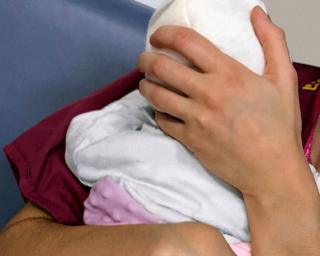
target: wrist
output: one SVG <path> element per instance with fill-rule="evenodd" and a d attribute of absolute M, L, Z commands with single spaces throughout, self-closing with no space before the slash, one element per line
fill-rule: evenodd
<path fill-rule="evenodd" d="M 248 215 L 253 255 L 260 256 L 268 255 L 279 256 L 296 256 L 304 255 L 313 256 L 320 255 L 320 210 L 319 203 L 311 202 L 309 205 L 308 203 L 299 201 L 295 203 L 289 202 L 273 201 L 272 203 L 262 204 L 250 198 L 246 198 L 245 201 Z"/>
<path fill-rule="evenodd" d="M 275 157 L 272 160 L 264 161 L 265 162 L 259 171 L 254 171 L 262 177 L 257 178 L 253 177 L 255 180 L 259 180 L 261 182 L 255 182 L 254 186 L 251 186 L 250 189 L 242 190 L 241 191 L 244 197 L 250 198 L 260 202 L 272 203 L 276 200 L 304 200 L 305 197 L 311 197 L 308 195 L 319 195 L 315 180 L 308 163 L 303 153 L 303 149 L 299 149 L 295 151 L 291 149 L 291 155 L 286 155 Z"/>
<path fill-rule="evenodd" d="M 254 193 L 243 193 L 244 201 L 256 212 L 260 211 L 266 214 L 269 213 L 285 211 L 293 211 L 292 213 L 306 214 L 310 213 L 311 214 L 320 207 L 320 198 L 318 189 L 313 175 L 308 164 L 305 160 L 300 161 L 298 158 L 296 161 L 285 169 L 273 170 L 275 175 L 264 184 L 260 184 L 260 189 L 256 189 Z"/>
<path fill-rule="evenodd" d="M 244 194 L 244 198 L 248 214 L 253 250 L 255 255 L 307 255 L 320 255 L 320 246 L 318 242 L 320 234 L 320 199 L 316 184 L 307 164 L 299 163 L 295 160 L 295 164 L 288 169 L 290 174 L 287 179 L 284 177 L 270 184 L 264 189 L 252 194 Z"/>

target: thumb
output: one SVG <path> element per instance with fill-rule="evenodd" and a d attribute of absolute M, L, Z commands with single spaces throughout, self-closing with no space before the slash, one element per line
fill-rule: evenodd
<path fill-rule="evenodd" d="M 274 24 L 261 7 L 257 6 L 253 9 L 251 16 L 252 23 L 257 37 L 261 44 L 263 49 L 266 60 L 266 64 L 265 75 L 269 75 L 279 77 L 280 75 L 291 74 L 293 67 L 290 58 L 285 36 L 285 32 L 280 28 Z"/>

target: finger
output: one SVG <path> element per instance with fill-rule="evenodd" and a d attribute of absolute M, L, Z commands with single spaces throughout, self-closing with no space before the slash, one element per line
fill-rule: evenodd
<path fill-rule="evenodd" d="M 196 94 L 199 87 L 194 86 L 199 83 L 198 82 L 200 74 L 196 71 L 184 65 L 169 57 L 162 54 L 148 53 L 145 52 L 140 55 L 138 62 L 138 67 L 141 72 L 154 76 L 166 84 L 173 87 L 187 96 L 192 97 Z"/>
<path fill-rule="evenodd" d="M 278 75 L 282 74 L 288 70 L 291 71 L 292 65 L 289 54 L 288 48 L 286 43 L 285 34 L 283 30 L 275 25 L 271 21 L 261 7 L 255 7 L 252 12 L 252 21 L 255 32 L 263 48 L 264 53 L 266 60 L 266 67 L 265 74 L 278 76 Z"/>
<path fill-rule="evenodd" d="M 184 135 L 185 124 L 182 122 L 171 117 L 167 114 L 156 111 L 155 118 L 155 119 L 162 131 L 168 135 L 184 144 L 184 138 L 183 133 Z"/>
<path fill-rule="evenodd" d="M 153 46 L 160 49 L 164 48 L 172 50 L 181 54 L 189 60 L 192 64 L 198 68 L 203 72 L 211 72 L 219 68 L 221 64 L 221 60 L 225 55 L 213 44 L 207 39 L 195 31 L 191 29 L 186 27 L 176 26 L 162 26 L 151 36 L 150 41 Z"/>
<path fill-rule="evenodd" d="M 144 79 L 139 82 L 139 90 L 142 95 L 158 110 L 169 114 L 175 117 L 184 121 L 188 120 L 188 110 L 191 106 L 191 100 L 174 92 L 163 87 L 155 84 Z"/>

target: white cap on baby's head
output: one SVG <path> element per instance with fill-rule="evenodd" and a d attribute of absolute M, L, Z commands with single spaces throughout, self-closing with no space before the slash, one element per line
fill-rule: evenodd
<path fill-rule="evenodd" d="M 181 55 L 172 52 L 165 49 L 160 50 L 153 47 L 149 41 L 151 35 L 160 27 L 166 25 L 172 25 L 185 26 L 195 30 L 207 38 L 217 46 L 222 51 L 235 59 L 257 74 L 263 74 L 265 65 L 265 60 L 262 48 L 256 36 L 251 22 L 250 15 L 253 8 L 258 5 L 266 11 L 266 8 L 263 2 L 259 0 L 166 0 L 155 12 L 151 18 L 148 28 L 146 46 L 146 51 L 153 52 L 160 52 L 176 59 L 185 64 L 190 65 Z"/>

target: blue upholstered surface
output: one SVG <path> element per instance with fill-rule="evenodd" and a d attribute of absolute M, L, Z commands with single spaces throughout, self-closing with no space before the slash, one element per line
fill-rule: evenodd
<path fill-rule="evenodd" d="M 134 68 L 137 55 L 143 50 L 147 23 L 152 12 L 149 8 L 129 0 L 0 0 L 0 73 L 1 77 L 0 92 L 0 144 L 1 148 L 27 129 L 62 106 L 81 97 L 116 78 L 122 74 Z M 0 228 L 21 207 L 23 203 L 13 175 L 1 150 L 0 157 Z"/>

